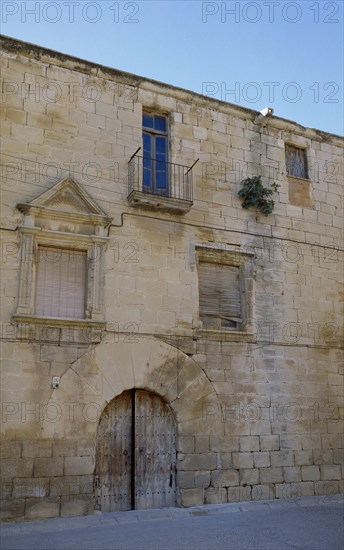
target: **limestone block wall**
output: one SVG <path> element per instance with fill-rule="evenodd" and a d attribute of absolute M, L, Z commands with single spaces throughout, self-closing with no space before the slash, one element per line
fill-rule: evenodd
<path fill-rule="evenodd" d="M 265 128 L 254 124 L 256 112 L 10 39 L 3 39 L 2 76 L 2 281 L 1 285 L 2 403 L 2 506 L 4 519 L 48 517 L 90 513 L 95 507 L 94 473 L 97 424 L 106 404 L 126 390 L 137 386 L 159 393 L 171 407 L 177 423 L 177 504 L 185 506 L 250 499 L 289 498 L 310 495 L 320 499 L 343 490 L 343 458 L 342 245 L 342 213 L 343 139 L 274 116 Z M 22 330 L 13 320 L 18 297 L 19 271 L 24 252 L 20 248 L 20 229 L 24 219 L 16 204 L 29 202 L 67 176 L 71 176 L 113 220 L 109 227 L 104 270 L 104 318 L 106 325 L 99 340 L 93 341 L 88 330 L 61 329 L 49 322 Z M 253 253 L 254 277 L 253 335 L 206 332 L 200 321 L 196 244 Z M 193 170 L 193 206 L 183 215 L 128 205 L 128 160 L 142 143 L 142 108 L 169 116 L 170 161 L 189 166 L 199 159 Z M 268 218 L 242 209 L 237 193 L 243 178 L 261 173 L 265 184 L 280 183 L 274 212 Z M 308 181 L 296 182 L 285 173 L 285 143 L 307 148 L 309 175 Z M 52 389 L 52 376 L 61 377 L 60 387 Z"/>

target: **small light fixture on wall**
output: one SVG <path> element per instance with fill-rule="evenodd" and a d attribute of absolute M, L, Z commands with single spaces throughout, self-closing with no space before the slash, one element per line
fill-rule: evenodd
<path fill-rule="evenodd" d="M 60 383 L 60 377 L 58 376 L 54 376 L 52 379 L 52 388 L 55 389 L 59 387 Z"/>
<path fill-rule="evenodd" d="M 269 119 L 273 114 L 274 112 L 273 108 L 269 107 L 265 107 L 267 108 L 262 109 L 258 115 L 256 117 L 253 124 L 257 124 L 261 126 L 265 127 Z"/>

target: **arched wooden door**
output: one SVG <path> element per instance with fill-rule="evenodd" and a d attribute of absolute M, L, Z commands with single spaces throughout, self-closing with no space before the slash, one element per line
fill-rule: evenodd
<path fill-rule="evenodd" d="M 140 389 L 125 391 L 105 408 L 99 423 L 97 435 L 96 464 L 95 479 L 98 508 L 105 512 L 124 510 L 168 507 L 176 505 L 176 463 L 175 424 L 173 414 L 169 406 L 156 394 Z"/>

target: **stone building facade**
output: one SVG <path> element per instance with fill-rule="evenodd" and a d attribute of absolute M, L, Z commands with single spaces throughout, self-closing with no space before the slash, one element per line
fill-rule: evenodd
<path fill-rule="evenodd" d="M 1 288 L 2 392 L 2 513 L 4 519 L 49 517 L 91 513 L 94 509 L 111 510 L 307 496 L 321 498 L 342 491 L 343 453 L 342 286 L 342 211 L 343 138 L 273 116 L 259 116 L 257 112 L 12 39 L 2 37 L 2 284 Z M 274 212 L 268 216 L 242 207 L 238 194 L 243 179 L 261 174 L 264 185 L 278 182 Z"/>

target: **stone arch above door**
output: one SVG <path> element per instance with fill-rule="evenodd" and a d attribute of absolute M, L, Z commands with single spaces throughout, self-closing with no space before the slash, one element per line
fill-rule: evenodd
<path fill-rule="evenodd" d="M 222 434 L 221 408 L 217 394 L 202 368 L 192 359 L 176 348 L 162 341 L 152 337 L 142 338 L 135 336 L 138 342 L 115 342 L 109 339 L 100 344 L 74 362 L 61 380 L 59 388 L 52 390 L 51 398 L 47 406 L 50 410 L 49 419 L 47 414 L 42 424 L 44 437 L 77 437 L 81 435 L 86 438 L 95 437 L 98 421 L 105 406 L 124 391 L 133 388 L 142 388 L 160 395 L 171 407 L 175 416 L 179 435 L 192 435 L 196 433 Z M 54 422 L 50 419 L 55 415 Z"/>

